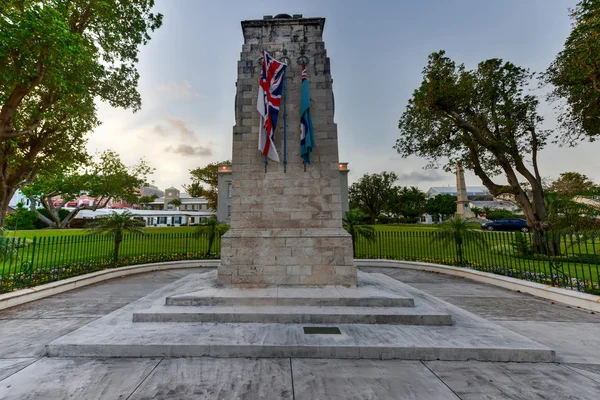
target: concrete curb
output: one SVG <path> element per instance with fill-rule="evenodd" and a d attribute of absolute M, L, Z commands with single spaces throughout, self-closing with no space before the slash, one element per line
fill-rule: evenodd
<path fill-rule="evenodd" d="M 148 272 L 185 268 L 210 267 L 218 267 L 220 260 L 186 260 L 184 261 L 178 261 L 147 264 L 143 264 L 103 270 L 58 281 L 25 289 L 18 290 L 0 295 L 0 310 L 58 294 L 89 285 L 100 282 L 119 277 Z"/>
<path fill-rule="evenodd" d="M 530 294 L 543 298 L 563 303 L 572 306 L 596 312 L 600 312 L 600 296 L 597 296 L 568 289 L 560 288 L 514 278 L 475 270 L 438 264 L 406 261 L 362 259 L 356 259 L 355 264 L 359 267 L 386 267 L 410 269 L 435 272 L 461 277 L 501 287 L 512 290 Z"/>

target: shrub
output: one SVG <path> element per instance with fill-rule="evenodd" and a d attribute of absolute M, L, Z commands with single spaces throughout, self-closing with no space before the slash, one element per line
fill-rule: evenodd
<path fill-rule="evenodd" d="M 493 211 L 486 215 L 486 218 L 489 220 L 494 221 L 507 218 L 522 218 L 522 216 L 517 215 L 512 213 L 512 212 L 504 210 L 495 210 L 497 211 Z"/>
<path fill-rule="evenodd" d="M 386 215 L 384 214 L 380 214 L 377 219 L 380 224 L 388 224 L 390 222 L 390 218 Z"/>
<path fill-rule="evenodd" d="M 5 223 L 6 228 L 10 229 L 19 230 L 32 230 L 37 228 L 35 224 L 38 219 L 36 212 L 24 208 L 22 203 L 19 203 L 15 212 L 6 216 Z"/>

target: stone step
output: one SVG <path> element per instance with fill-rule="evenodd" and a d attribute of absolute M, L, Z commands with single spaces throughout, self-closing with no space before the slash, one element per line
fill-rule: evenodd
<path fill-rule="evenodd" d="M 226 288 L 209 288 L 196 292 L 166 297 L 166 306 L 309 306 L 332 307 L 414 307 L 414 300 L 411 296 L 401 293 L 383 292 L 372 286 L 353 288 L 328 286 L 315 288 L 297 287 L 276 287 L 256 289 Z"/>
<path fill-rule="evenodd" d="M 279 306 L 271 306 L 249 307 L 245 306 L 233 307 L 209 306 L 200 307 L 180 306 L 160 306 L 133 313 L 133 322 L 194 322 L 217 323 L 260 323 L 267 324 L 271 323 L 286 324 L 382 324 L 405 325 L 452 325 L 452 317 L 448 313 L 405 307 L 330 307 L 296 306 L 291 307 Z"/>

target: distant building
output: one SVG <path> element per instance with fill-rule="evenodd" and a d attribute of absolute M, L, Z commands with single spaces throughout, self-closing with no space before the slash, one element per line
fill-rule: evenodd
<path fill-rule="evenodd" d="M 206 211 L 215 214 L 214 210 L 208 206 L 208 200 L 204 197 L 198 197 L 196 198 L 181 192 L 176 187 L 172 187 L 165 189 L 164 196 L 156 198 L 153 202 L 148 203 L 146 208 L 153 210 L 161 210 L 170 211 L 174 210 L 183 211 Z M 177 206 L 171 203 L 175 199 L 181 200 L 181 205 Z"/>
<path fill-rule="evenodd" d="M 470 200 L 492 201 L 495 198 L 493 196 L 485 186 L 466 186 L 467 198 Z M 458 191 L 456 186 L 439 186 L 437 187 L 431 187 L 426 193 L 428 198 L 432 198 L 440 194 L 447 194 L 458 197 Z"/>
<path fill-rule="evenodd" d="M 158 198 L 159 197 L 163 197 L 164 195 L 164 191 L 160 190 L 157 186 L 148 184 L 144 184 L 140 189 L 140 196 L 145 196 L 150 197 L 154 196 Z"/>
<path fill-rule="evenodd" d="M 207 219 L 215 216 L 214 211 L 191 211 L 169 210 L 147 210 L 131 209 L 127 210 L 123 209 L 99 209 L 95 211 L 89 210 L 81 210 L 76 218 L 80 219 L 92 219 L 115 212 L 119 213 L 128 211 L 142 219 L 148 227 L 155 226 L 159 227 L 170 226 L 196 225 L 201 223 Z"/>
<path fill-rule="evenodd" d="M 489 208 L 494 211 L 501 210 L 509 211 L 514 213 L 520 209 L 520 207 L 514 203 L 507 201 L 497 200 L 492 201 L 471 201 L 469 204 L 471 209 L 476 208 Z"/>
<path fill-rule="evenodd" d="M 30 209 L 35 209 L 41 207 L 41 204 L 39 204 L 35 200 L 32 206 L 32 201 L 23 194 L 21 190 L 17 190 L 9 202 L 8 207 L 9 205 L 9 211 L 16 209 L 19 203 L 22 203 L 25 208 Z"/>

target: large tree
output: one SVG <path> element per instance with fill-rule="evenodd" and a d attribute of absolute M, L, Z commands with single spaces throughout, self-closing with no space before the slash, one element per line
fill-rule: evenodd
<path fill-rule="evenodd" d="M 394 188 L 390 201 L 390 210 L 393 214 L 400 215 L 406 218 L 409 223 L 413 223 L 418 222 L 420 216 L 426 212 L 427 198 L 425 193 L 415 187 L 398 187 L 400 186 Z"/>
<path fill-rule="evenodd" d="M 559 113 L 559 123 L 568 142 L 572 144 L 579 140 L 586 138 L 592 140 L 600 138 L 600 0 L 581 0 L 571 12 L 571 17 L 573 21 L 573 28 L 565 43 L 564 48 L 557 56 L 544 75 L 545 81 L 553 85 L 554 89 L 550 95 L 550 99 L 557 102 Z"/>
<path fill-rule="evenodd" d="M 230 161 L 223 162 L 216 162 L 208 164 L 203 167 L 199 167 L 190 171 L 191 179 L 191 183 L 187 185 L 182 185 L 185 191 L 190 195 L 194 197 L 203 197 L 207 198 L 209 207 L 216 209 L 218 200 L 218 165 L 226 163 L 229 165 Z"/>
<path fill-rule="evenodd" d="M 82 162 L 85 157 L 85 135 L 99 124 L 96 115 L 95 99 L 108 102 L 112 106 L 139 110 L 141 102 L 137 88 L 139 75 L 136 69 L 139 47 L 150 40 L 149 33 L 161 26 L 162 16 L 151 12 L 155 0 L 120 1 L 115 0 L 5 0 L 0 3 L 0 226 L 2 226 L 8 203 L 17 189 L 32 181 L 37 173 L 60 171 L 65 163 Z"/>
<path fill-rule="evenodd" d="M 553 182 L 548 189 L 548 191 L 556 193 L 564 197 L 571 198 L 577 195 L 585 195 L 596 194 L 600 192 L 600 187 L 583 174 L 575 172 L 565 172 L 560 174 L 559 178 Z"/>
<path fill-rule="evenodd" d="M 42 173 L 35 178 L 32 184 L 22 189 L 27 196 L 42 204 L 46 213 L 38 212 L 38 218 L 52 228 L 66 228 L 81 210 L 95 210 L 107 207 L 111 200 L 118 199 L 134 204 L 138 201 L 139 189 L 152 170 L 143 159 L 137 164 L 128 167 L 121 161 L 117 153 L 109 150 L 98 155 L 87 163 L 59 173 L 46 174 Z M 61 216 L 61 212 L 68 203 L 76 199 L 83 192 L 94 199 L 92 204 L 79 204 L 72 208 L 66 216 Z"/>
<path fill-rule="evenodd" d="M 394 190 L 394 183 L 398 178 L 394 172 L 384 172 L 377 174 L 366 174 L 350 186 L 349 191 L 349 202 L 358 207 L 364 213 L 369 216 L 371 223 L 375 223 L 375 221 L 381 212 L 388 209 Z"/>
<path fill-rule="evenodd" d="M 400 136 L 394 148 L 403 156 L 415 155 L 428 159 L 430 168 L 442 163 L 445 170 L 452 171 L 458 162 L 475 173 L 494 196 L 510 194 L 521 208 L 530 226 L 537 232 L 543 232 L 551 227 L 545 220 L 546 212 L 542 182 L 538 167 L 537 157 L 547 140 L 549 132 L 538 129 L 542 119 L 537 113 L 538 99 L 525 91 L 533 76 L 528 70 L 499 59 L 492 59 L 481 62 L 475 70 L 467 70 L 463 64 L 457 64 L 440 51 L 430 55 L 427 66 L 423 69 L 423 82 L 414 92 L 399 122 Z M 531 187 L 531 198 L 519 181 L 519 176 L 523 177 Z M 508 184 L 498 180 L 502 174 Z"/>
<path fill-rule="evenodd" d="M 457 209 L 456 202 L 457 204 L 457 197 L 449 194 L 439 194 L 436 196 L 428 199 L 426 204 L 425 209 L 428 214 L 433 216 L 437 220 L 441 219 L 445 220 L 449 218 L 455 214 Z"/>

